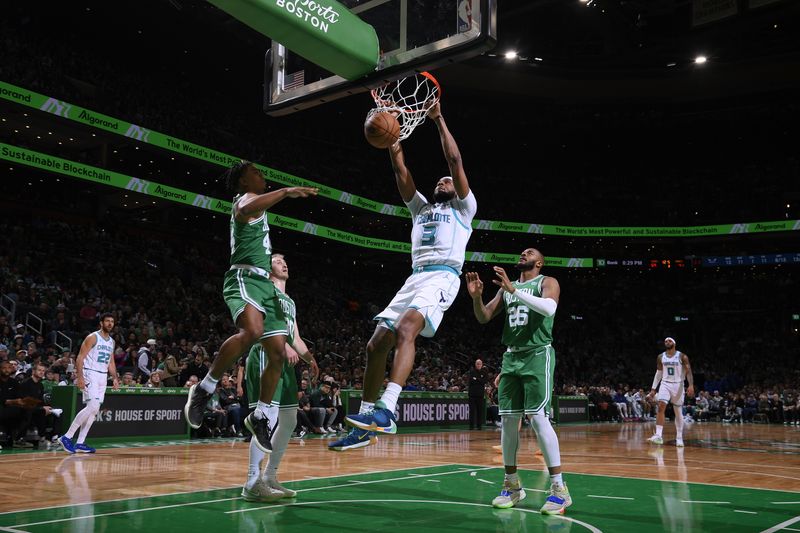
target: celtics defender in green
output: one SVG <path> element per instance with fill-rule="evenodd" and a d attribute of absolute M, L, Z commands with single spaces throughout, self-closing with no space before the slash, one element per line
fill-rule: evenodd
<path fill-rule="evenodd" d="M 544 264 L 544 256 L 537 249 L 529 248 L 522 252 L 516 267 L 520 272 L 519 280 L 511 282 L 503 268 L 494 267 L 495 277 L 493 283 L 500 287 L 494 298 L 485 306 L 482 300 L 483 283 L 477 274 L 472 272 L 466 274 L 468 291 L 473 300 L 474 314 L 480 323 L 487 323 L 505 308 L 506 315 L 501 342 L 507 347 L 503 357 L 498 392 L 502 426 L 501 439 L 505 469 L 504 485 L 500 495 L 493 500 L 493 507 L 510 508 L 526 497 L 517 473 L 517 455 L 519 447 L 518 424 L 523 414 L 530 416 L 551 480 L 550 494 L 541 509 L 543 514 L 563 514 L 572 501 L 562 477 L 558 438 L 549 421 L 548 414 L 550 409 L 555 362 L 555 353 L 551 345 L 553 322 L 561 290 L 556 279 L 539 273 Z"/>
<path fill-rule="evenodd" d="M 266 210 L 286 198 L 303 198 L 316 195 L 319 189 L 307 187 L 293 187 L 267 192 L 263 173 L 250 161 L 240 161 L 230 167 L 226 173 L 226 182 L 229 189 L 237 194 L 233 199 L 230 226 L 231 266 L 224 276 L 223 295 L 239 331 L 224 342 L 208 373 L 201 383 L 191 387 L 184 411 L 188 422 L 194 429 L 201 426 L 206 404 L 223 373 L 256 342 L 260 342 L 269 355 L 270 363 L 260 377 L 260 396 L 256 409 L 244 420 L 259 448 L 266 453 L 271 453 L 269 421 L 267 411 L 280 378 L 282 365 L 286 357 L 285 345 L 288 331 L 276 289 L 269 277 L 272 251 Z"/>
<path fill-rule="evenodd" d="M 250 460 L 247 480 L 242 490 L 242 496 L 246 501 L 257 502 L 268 502 L 283 498 L 294 498 L 297 492 L 282 486 L 277 479 L 277 471 L 296 424 L 298 405 L 298 389 L 294 367 L 301 359 L 310 365 L 312 377 L 318 377 L 319 368 L 312 354 L 300 335 L 296 317 L 296 303 L 286 294 L 286 284 L 289 277 L 288 266 L 282 254 L 273 254 L 271 260 L 272 268 L 269 276 L 276 288 L 288 332 L 286 348 L 287 358 L 283 363 L 281 376 L 270 407 L 269 420 L 278 422 L 271 435 L 272 452 L 269 457 L 265 472 L 262 476 L 260 466 L 265 455 L 256 444 L 256 439 L 251 439 L 249 452 Z M 260 397 L 260 378 L 265 367 L 269 365 L 267 353 L 262 345 L 253 345 L 245 362 L 247 390 L 251 409 L 257 407 L 256 398 Z"/>

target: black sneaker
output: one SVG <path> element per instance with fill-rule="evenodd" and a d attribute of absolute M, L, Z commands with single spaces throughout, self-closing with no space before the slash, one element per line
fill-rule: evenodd
<path fill-rule="evenodd" d="M 255 416 L 255 412 L 248 414 L 245 420 L 245 425 L 252 434 L 258 448 L 262 450 L 265 453 L 269 454 L 272 452 L 271 437 L 271 430 L 269 420 L 265 417 L 261 419 L 257 419 Z"/>
<path fill-rule="evenodd" d="M 206 406 L 211 395 L 197 384 L 191 386 L 188 396 L 184 411 L 187 421 L 192 428 L 197 429 L 202 425 Z"/>

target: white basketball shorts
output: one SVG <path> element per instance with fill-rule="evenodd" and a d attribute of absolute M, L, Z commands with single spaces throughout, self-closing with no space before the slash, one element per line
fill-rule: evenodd
<path fill-rule="evenodd" d="M 86 387 L 83 391 L 83 402 L 87 403 L 91 400 L 97 400 L 102 404 L 104 400 L 107 384 L 108 374 L 88 369 L 84 369 L 83 374 Z"/>
<path fill-rule="evenodd" d="M 433 337 L 441 322 L 445 311 L 449 308 L 456 297 L 460 287 L 460 277 L 452 270 L 433 270 L 414 273 L 408 277 L 402 287 L 387 307 L 375 317 L 380 324 L 394 331 L 395 324 L 403 313 L 410 309 L 417 309 L 425 318 L 426 325 L 420 334 L 425 337 Z"/>
<path fill-rule="evenodd" d="M 684 401 L 684 387 L 683 383 L 667 382 L 662 381 L 657 394 L 657 400 L 660 402 L 671 402 L 673 405 L 682 406 Z"/>

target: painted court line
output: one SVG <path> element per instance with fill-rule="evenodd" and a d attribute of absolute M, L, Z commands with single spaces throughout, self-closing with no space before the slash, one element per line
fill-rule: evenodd
<path fill-rule="evenodd" d="M 793 528 L 789 527 L 786 527 L 782 529 L 786 531 L 800 531 L 800 529 Z"/>
<path fill-rule="evenodd" d="M 240 495 L 235 497 L 184 503 L 138 509 L 72 517 L 32 523 L 18 524 L 17 527 L 21 527 L 79 520 L 83 519 L 134 513 L 156 510 L 221 502 L 241 499 Z M 325 487 L 320 487 L 305 489 L 299 489 L 298 492 L 306 492 L 328 488 L 340 488 L 350 486 L 345 484 Z M 473 468 L 441 473 L 429 474 L 429 476 L 433 476 L 453 474 L 476 470 Z M 365 481 L 359 483 L 368 484 L 389 481 L 395 481 L 408 478 L 404 477 L 383 480 Z M 396 469 L 383 471 L 382 473 L 389 472 L 402 471 L 407 469 Z M 337 475 L 328 477 L 332 478 L 337 478 L 347 476 L 345 475 Z M 417 468 L 431 468 L 429 467 L 414 467 Z M 190 494 L 190 492 L 176 494 Z M 488 467 L 483 470 L 489 469 L 495 467 Z M 129 500 L 139 498 L 126 498 Z M 206 492 L 203 490 L 194 492 Z M 326 477 L 317 479 L 328 479 Z M 361 475 L 359 474 L 348 474 L 351 475 Z M 440 466 L 450 466 L 454 464 Z M 61 507 L 70 507 L 68 506 L 58 506 Z M 238 487 L 237 485 L 231 488 Z"/>
<path fill-rule="evenodd" d="M 770 502 L 771 504 L 780 505 L 796 504 L 800 504 L 800 501 L 792 501 L 790 502 Z"/>
<path fill-rule="evenodd" d="M 613 496 L 595 495 L 590 494 L 586 497 L 597 498 L 609 499 L 628 500 L 634 500 L 634 498 L 630 497 L 617 497 Z"/>
<path fill-rule="evenodd" d="M 387 499 L 365 500 L 360 499 L 358 500 L 332 500 L 312 502 L 297 502 L 282 504 L 277 504 L 258 508 L 248 509 L 245 511 L 250 511 L 262 509 L 275 509 L 283 507 L 288 507 L 310 505 L 321 505 L 351 503 L 358 505 L 365 503 L 407 503 L 468 506 L 494 508 L 489 504 L 484 504 L 468 502 L 443 501 L 429 500 L 397 500 Z M 549 515 L 553 518 L 568 521 L 582 526 L 593 533 L 602 533 L 601 530 L 590 524 L 562 515 Z M 542 511 L 515 507 L 503 511 L 534 513 L 540 516 Z M 229 514 L 236 511 L 230 511 L 225 514 Z"/>
<path fill-rule="evenodd" d="M 478 481 L 488 484 L 492 485 L 495 484 L 491 481 L 486 480 L 481 478 L 477 478 Z"/>
<path fill-rule="evenodd" d="M 429 482 L 440 483 L 440 481 L 439 480 L 435 480 L 429 479 L 424 481 Z"/>
<path fill-rule="evenodd" d="M 136 499 L 156 498 L 179 495 L 192 494 L 217 490 L 229 490 L 241 487 L 241 484 L 224 487 L 210 487 L 198 490 L 173 492 L 161 494 L 153 494 L 145 496 L 119 498 L 106 500 L 94 501 L 77 504 L 66 504 L 0 512 L 0 516 L 11 514 L 72 507 L 79 507 L 98 504 L 125 501 Z M 454 466 L 458 463 L 451 463 L 447 464 L 440 464 L 403 468 L 391 469 L 335 475 L 318 477 L 310 476 L 303 476 L 308 479 L 300 479 L 285 481 L 290 483 L 315 480 L 332 479 L 343 477 L 362 475 L 370 475 L 380 473 L 398 472 L 418 469 Z"/>
<path fill-rule="evenodd" d="M 238 496 L 236 497 L 185 503 L 138 509 L 80 516 L 29 523 L 16 525 L 16 527 L 24 527 L 49 524 L 54 523 L 74 521 L 84 519 L 119 515 L 174 508 L 204 504 L 209 503 L 215 503 L 240 499 L 242 498 Z"/>
<path fill-rule="evenodd" d="M 708 501 L 686 500 L 681 500 L 682 503 L 699 504 L 729 504 L 732 502 L 722 501 Z"/>
<path fill-rule="evenodd" d="M 775 533 L 781 530 L 791 529 L 787 527 L 799 521 L 800 521 L 800 515 L 793 518 L 788 520 L 787 520 L 768 529 L 762 531 L 761 533 Z"/>
<path fill-rule="evenodd" d="M 17 533 L 29 533 L 29 532 L 9 527 L 0 527 L 0 532 Z"/>
<path fill-rule="evenodd" d="M 757 512 L 742 510 L 735 510 L 733 511 L 739 513 L 752 514 L 757 514 Z"/>

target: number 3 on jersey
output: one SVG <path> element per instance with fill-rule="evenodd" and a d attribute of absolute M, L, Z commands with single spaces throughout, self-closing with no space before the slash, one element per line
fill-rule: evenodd
<path fill-rule="evenodd" d="M 435 244 L 436 239 L 437 225 L 435 224 L 427 224 L 423 226 L 421 245 L 426 246 L 431 246 Z"/>
<path fill-rule="evenodd" d="M 521 306 L 516 306 L 510 309 L 508 313 L 509 325 L 511 327 L 518 327 L 525 326 L 528 322 L 528 314 L 529 310 L 527 306 L 519 305 Z"/>

